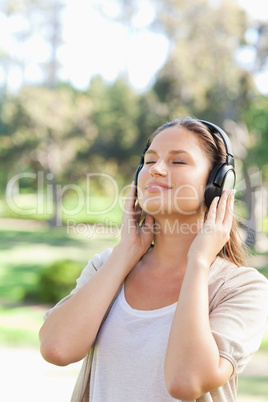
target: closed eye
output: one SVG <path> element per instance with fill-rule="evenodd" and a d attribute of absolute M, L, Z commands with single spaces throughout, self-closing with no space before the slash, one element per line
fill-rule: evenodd
<path fill-rule="evenodd" d="M 152 160 L 153 161 L 149 161 L 151 160 L 147 161 L 144 163 L 145 165 L 154 164 L 157 162 Z M 173 161 L 172 164 L 185 164 L 185 162 L 181 161 Z"/>

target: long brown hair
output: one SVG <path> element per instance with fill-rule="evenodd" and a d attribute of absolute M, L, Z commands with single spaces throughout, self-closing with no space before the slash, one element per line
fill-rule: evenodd
<path fill-rule="evenodd" d="M 170 127 L 177 126 L 181 126 L 197 135 L 211 163 L 211 171 L 218 163 L 226 161 L 226 150 L 223 142 L 217 134 L 213 134 L 209 131 L 208 127 L 195 118 L 187 116 L 181 119 L 175 119 L 164 124 L 151 134 L 145 148 L 149 147 L 155 137 L 162 131 Z M 245 244 L 242 240 L 238 229 L 239 227 L 237 218 L 234 215 L 232 226 L 230 233 L 230 237 L 228 241 L 221 250 L 218 255 L 223 258 L 239 266 L 242 266 L 246 264 L 247 253 Z M 207 215 L 208 209 L 205 206 L 205 219 Z"/>

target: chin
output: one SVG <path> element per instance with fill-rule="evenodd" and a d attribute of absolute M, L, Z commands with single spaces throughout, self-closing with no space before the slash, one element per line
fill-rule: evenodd
<path fill-rule="evenodd" d="M 192 202 L 186 201 L 179 204 L 170 204 L 160 203 L 152 199 L 148 199 L 143 202 L 140 202 L 141 208 L 147 213 L 153 216 L 166 216 L 187 217 L 196 215 L 200 216 L 200 214 L 204 216 L 205 210 L 205 205 L 202 203 Z"/>

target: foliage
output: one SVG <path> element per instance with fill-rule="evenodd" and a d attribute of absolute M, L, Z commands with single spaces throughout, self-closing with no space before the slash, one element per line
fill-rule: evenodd
<path fill-rule="evenodd" d="M 248 145 L 248 152 L 247 159 L 249 165 L 257 165 L 260 170 L 262 170 L 264 180 L 267 181 L 268 179 L 268 161 L 267 157 L 268 143 L 268 123 L 267 119 L 268 109 L 268 100 L 266 96 L 262 95 L 253 98 L 249 108 L 245 114 L 244 113 L 244 118 L 249 130 L 250 136 L 250 141 Z"/>
<path fill-rule="evenodd" d="M 131 181 L 147 138 L 158 126 L 176 116 L 188 114 L 204 118 L 223 126 L 227 119 L 236 121 L 238 125 L 245 121 L 250 131 L 250 142 L 244 145 L 248 151 L 243 163 L 245 175 L 250 165 L 258 163 L 259 169 L 264 169 L 264 179 L 268 178 L 266 153 L 267 147 L 267 97 L 258 95 L 251 75 L 254 67 L 265 65 L 265 50 L 267 46 L 267 30 L 265 24 L 253 24 L 235 2 L 223 1 L 212 4 L 209 0 L 189 1 L 149 0 L 156 10 L 149 29 L 165 32 L 170 41 L 170 55 L 165 65 L 159 72 L 151 89 L 142 94 L 135 93 L 125 78 L 121 77 L 109 85 L 100 77 L 95 77 L 86 92 L 76 90 L 67 84 L 45 86 L 47 82 L 39 86 L 24 86 L 18 94 L 8 94 L 2 98 L 0 108 L 0 190 L 3 195 L 8 179 L 21 172 L 34 173 L 43 172 L 45 184 L 51 184 L 55 215 L 51 222 L 55 223 L 60 213 L 61 197 L 69 198 L 70 191 L 61 192 L 59 187 L 73 183 L 83 183 L 88 173 L 102 173 L 110 175 L 122 186 Z M 132 0 L 127 2 L 118 0 L 120 6 L 115 20 L 135 30 L 135 18 L 142 3 Z M 256 51 L 252 71 L 243 67 L 238 55 L 250 49 Z M 32 7 L 31 12 L 36 13 L 39 8 L 45 7 L 43 0 L 35 2 L 29 0 L 25 6 Z M 95 189 L 103 196 L 109 196 L 109 187 L 100 180 Z M 3 1 L 7 13 L 21 13 L 20 7 L 16 12 L 16 2 L 12 2 L 11 10 L 7 11 L 7 3 Z M 35 188 L 25 181 L 19 183 L 25 192 L 30 192 Z M 250 30 L 255 32 L 261 42 L 248 40 Z M 104 3 L 95 2 L 95 6 L 105 15 Z M 55 4 L 60 14 L 62 2 L 57 0 Z M 50 26 L 52 32 L 55 27 L 52 20 Z M 60 44 L 50 42 L 51 48 Z M 49 1 L 48 9 L 53 6 Z"/>
<path fill-rule="evenodd" d="M 27 302 L 31 295 L 31 300 L 36 302 L 35 297 L 39 291 L 37 291 L 40 276 L 43 270 L 55 262 L 64 259 L 75 261 L 80 268 L 79 276 L 81 271 L 92 256 L 108 247 L 113 247 L 115 240 L 109 235 L 95 236 L 87 237 L 88 233 L 77 233 L 75 229 L 68 232 L 66 228 L 47 228 L 46 226 L 37 228 L 29 222 L 24 222 L 24 230 L 0 230 L 0 248 L 1 254 L 0 277 L 0 287 L 1 303 L 6 304 Z M 74 287 L 76 278 L 73 279 L 72 288 Z"/>
<path fill-rule="evenodd" d="M 171 13 L 167 7 L 166 14 L 169 18 L 167 24 L 174 44 L 169 58 L 166 64 L 159 73 L 154 88 L 162 102 L 168 102 L 172 112 L 180 114 L 190 113 L 215 122 L 221 125 L 226 118 L 240 120 L 241 111 L 248 106 L 249 95 L 254 88 L 252 78 L 249 73 L 240 66 L 235 57 L 236 53 L 241 46 L 245 46 L 245 35 L 247 28 L 246 14 L 234 4 L 222 2 L 216 7 L 211 7 L 208 1 L 201 0 L 194 8 L 192 2 L 182 2 L 176 7 L 176 13 Z M 165 14 L 160 15 L 161 24 L 165 24 Z"/>
<path fill-rule="evenodd" d="M 131 165 L 131 157 L 136 144 L 139 132 L 138 133 L 137 121 L 139 114 L 138 97 L 123 78 L 116 80 L 112 85 L 105 85 L 103 81 L 100 77 L 95 77 L 91 82 L 90 88 L 87 93 L 88 98 L 92 100 L 93 107 L 91 117 L 93 129 L 96 133 L 94 142 L 92 144 L 88 143 L 77 155 L 77 162 L 85 168 L 90 160 L 90 169 L 109 173 L 115 176 L 120 176 L 120 170 L 124 171 L 124 176 L 127 177 L 132 173 L 133 169 Z"/>
<path fill-rule="evenodd" d="M 91 100 L 82 93 L 76 93 L 66 88 L 60 88 L 56 91 L 51 90 L 44 87 L 26 87 L 17 95 L 7 97 L 2 106 L 1 115 L 2 126 L 0 155 L 2 162 L 14 172 L 14 162 L 17 162 L 16 169 L 29 167 L 35 171 L 44 170 L 56 176 L 62 175 L 68 165 L 75 157 L 78 151 L 94 140 L 95 134 L 91 127 L 89 115 L 92 108 Z"/>
<path fill-rule="evenodd" d="M 90 123 L 90 113 L 92 106 L 90 99 L 82 93 L 78 93 L 67 88 L 61 87 L 56 91 L 42 87 L 23 88 L 17 96 L 9 96 L 2 105 L 1 116 L 2 124 L 0 156 L 1 164 L 5 169 L 6 175 L 10 177 L 21 171 L 29 171 L 37 174 L 42 170 L 51 180 L 53 191 L 53 198 L 56 206 L 55 211 L 55 221 L 60 213 L 59 209 L 61 194 L 57 186 L 58 182 L 66 177 L 70 165 L 74 162 L 79 150 L 92 143 L 96 134 Z"/>
<path fill-rule="evenodd" d="M 30 293 L 26 295 L 26 299 L 32 298 L 38 302 L 47 303 L 54 303 L 54 304 L 69 294 L 74 287 L 76 279 L 80 276 L 81 270 L 81 265 L 79 262 L 71 260 L 59 260 L 46 267 L 41 271 L 37 285 L 35 289 Z"/>
<path fill-rule="evenodd" d="M 58 59 L 58 50 L 64 42 L 62 36 L 62 13 L 65 7 L 65 2 L 61 0 L 25 0 L 21 1 L 15 0 L 0 0 L 0 9 L 3 14 L 10 19 L 11 25 L 10 34 L 20 46 L 20 50 L 17 52 L 0 52 L 0 56 L 3 66 L 4 73 L 3 94 L 8 93 L 9 79 L 9 75 L 15 67 L 21 76 L 22 86 L 28 86 L 29 72 L 32 60 L 27 48 L 33 39 L 40 35 L 49 51 L 45 62 L 40 63 L 36 66 L 39 73 L 43 78 L 44 84 L 48 87 L 55 88 L 58 82 L 58 77 L 61 64 Z"/>

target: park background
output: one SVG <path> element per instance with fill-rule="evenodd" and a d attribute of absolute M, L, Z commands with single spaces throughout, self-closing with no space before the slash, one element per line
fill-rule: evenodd
<path fill-rule="evenodd" d="M 95 253 L 115 245 L 120 236 L 120 221 L 127 188 L 131 182 L 147 137 L 158 126 L 176 116 L 193 115 L 213 122 L 224 128 L 230 135 L 237 161 L 236 212 L 241 222 L 241 233 L 253 254 L 248 261 L 268 277 L 268 217 L 267 213 L 268 195 L 268 73 L 268 13 L 259 0 L 248 10 L 246 1 L 172 0 L 94 0 L 90 2 L 61 0 L 0 0 L 0 167 L 0 240 L 0 311 L 1 401 L 65 402 L 69 399 L 80 365 L 58 368 L 43 361 L 38 352 L 38 334 L 44 312 L 72 289 L 81 270 Z M 268 401 L 268 335 L 266 331 L 260 350 L 239 380 L 239 401 Z"/>

